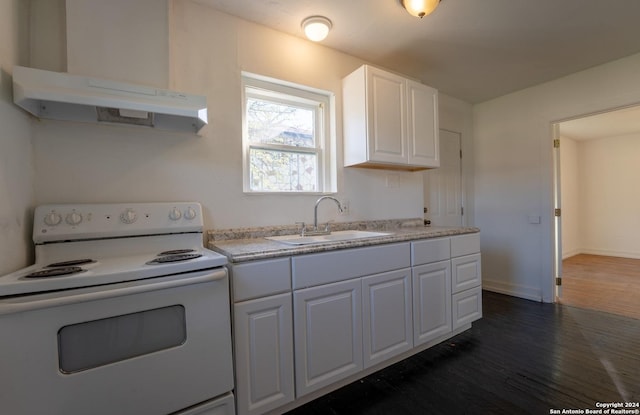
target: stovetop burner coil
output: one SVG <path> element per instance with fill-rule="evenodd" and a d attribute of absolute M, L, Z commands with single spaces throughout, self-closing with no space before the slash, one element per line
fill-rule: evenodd
<path fill-rule="evenodd" d="M 77 266 L 96 262 L 95 260 L 87 258 L 83 259 L 81 259 L 65 261 L 53 263 L 46 266 L 47 267 L 64 267 Z"/>
<path fill-rule="evenodd" d="M 162 252 L 158 254 L 158 256 L 175 255 L 180 254 L 184 254 L 194 252 L 196 251 L 193 249 L 174 249 L 176 250 L 171 250 Z"/>
<path fill-rule="evenodd" d="M 66 267 L 62 267 L 45 269 L 38 271 L 33 272 L 25 276 L 25 278 L 44 278 L 60 276 L 76 274 L 85 271 L 85 270 L 78 266 L 68 266 Z"/>
<path fill-rule="evenodd" d="M 169 255 L 161 256 L 151 261 L 147 262 L 148 265 L 156 264 L 169 263 L 185 261 L 201 257 L 203 254 L 176 254 L 174 255 Z"/>

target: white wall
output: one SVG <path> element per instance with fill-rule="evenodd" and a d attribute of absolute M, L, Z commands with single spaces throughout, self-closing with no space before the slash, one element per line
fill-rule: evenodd
<path fill-rule="evenodd" d="M 43 121 L 36 124 L 34 134 L 34 149 L 36 168 L 36 194 L 38 203 L 195 200 L 204 204 L 206 228 L 219 228 L 287 224 L 312 220 L 315 196 L 269 196 L 247 195 L 242 193 L 240 71 L 247 71 L 331 91 L 336 94 L 338 166 L 342 165 L 341 79 L 362 64 L 361 60 L 314 43 L 227 15 L 190 1 L 169 1 L 168 18 L 169 88 L 207 95 L 210 124 L 203 129 L 202 136 L 184 135 L 130 127 L 88 125 Z M 78 37 L 99 39 L 110 36 L 109 28 L 117 33 L 117 39 L 132 38 L 149 28 L 160 33 L 161 13 L 151 20 L 133 18 L 144 8 L 128 7 L 129 2 L 119 0 L 119 11 L 128 15 L 127 19 L 89 7 L 87 3 L 105 4 L 100 0 L 67 0 L 69 71 L 136 81 L 148 70 L 152 72 L 153 83 L 160 83 L 154 67 L 163 64 L 162 53 L 153 57 L 140 56 L 138 61 L 130 64 L 122 59 L 133 54 L 133 50 L 115 51 L 107 48 L 96 55 L 93 42 L 79 42 Z M 328 204 L 321 208 L 320 221 L 332 219 L 342 221 L 422 217 L 422 174 L 339 168 L 337 197 L 350 202 L 350 216 L 338 216 L 335 207 Z M 450 99 L 451 119 L 466 120 L 464 128 L 470 130 L 470 105 Z M 385 187 L 388 175 L 398 176 L 399 188 Z M 117 67 L 124 63 L 128 70 L 123 72 Z M 143 43 L 153 43 L 153 38 L 145 37 Z M 81 31 L 73 22 L 83 22 Z M 447 97 L 441 95 L 441 102 L 447 102 Z"/>
<path fill-rule="evenodd" d="M 168 31 L 168 0 L 66 0 L 66 15 L 67 69 L 70 73 L 93 76 L 166 88 L 169 80 L 168 71 L 169 40 Z"/>
<path fill-rule="evenodd" d="M 634 258 L 640 258 L 640 190 L 638 186 L 640 181 L 640 134 L 634 134 L 579 142 L 580 202 L 583 212 L 581 219 L 582 230 L 581 249 L 583 253 Z"/>
<path fill-rule="evenodd" d="M 12 99 L 12 83 L 11 76 L 14 65 L 26 65 L 28 61 L 29 28 L 28 23 L 28 3 L 21 0 L 1 0 L 0 5 L 0 183 L 0 275 L 13 271 L 27 265 L 32 260 L 31 225 L 31 218 L 34 201 L 33 184 L 33 169 L 30 124 L 28 116 L 14 105 Z"/>
<path fill-rule="evenodd" d="M 578 152 L 579 142 L 568 137 L 561 137 L 560 140 L 561 194 L 562 222 L 561 226 L 562 236 L 562 255 L 563 259 L 581 253 L 582 247 L 582 229 L 586 223 L 582 218 L 584 204 L 580 200 L 580 190 L 581 176 L 579 170 L 580 161 Z"/>
<path fill-rule="evenodd" d="M 551 123 L 569 118 L 633 104 L 640 102 L 640 53 L 474 106 L 475 224 L 482 229 L 481 237 L 483 256 L 483 284 L 485 288 L 522 297 L 553 302 L 553 267 L 552 140 Z M 529 224 L 529 215 L 541 217 L 541 224 Z"/>

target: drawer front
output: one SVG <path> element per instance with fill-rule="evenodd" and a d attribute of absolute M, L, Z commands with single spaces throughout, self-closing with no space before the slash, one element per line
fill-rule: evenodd
<path fill-rule="evenodd" d="M 456 329 L 479 319 L 482 317 L 482 292 L 481 287 L 477 287 L 452 295 L 452 303 L 453 329 Z"/>
<path fill-rule="evenodd" d="M 423 241 L 412 242 L 412 266 L 415 266 L 440 261 L 449 260 L 451 252 L 449 238 L 435 238 L 437 239 L 421 240 Z"/>
<path fill-rule="evenodd" d="M 481 285 L 481 254 L 474 254 L 461 257 L 453 258 L 451 259 L 452 271 L 452 292 L 455 293 L 463 291 L 470 288 L 476 287 Z"/>
<path fill-rule="evenodd" d="M 230 266 L 230 271 L 233 290 L 233 301 L 236 302 L 291 291 L 291 273 L 290 260 L 287 256 L 287 258 L 251 262 Z"/>
<path fill-rule="evenodd" d="M 370 275 L 410 267 L 410 243 L 401 243 L 343 250 L 298 256 L 292 258 L 293 282 L 294 289 L 298 289 L 351 279 L 367 275 Z"/>
<path fill-rule="evenodd" d="M 468 255 L 480 252 L 480 233 L 474 233 L 472 234 L 457 235 L 451 237 L 451 257 L 456 257 Z"/>

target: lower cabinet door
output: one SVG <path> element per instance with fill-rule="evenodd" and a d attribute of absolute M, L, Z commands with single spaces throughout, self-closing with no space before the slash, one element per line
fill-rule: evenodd
<path fill-rule="evenodd" d="M 479 319 L 482 317 L 482 286 L 478 286 L 453 295 L 453 328 L 455 329 L 470 323 Z"/>
<path fill-rule="evenodd" d="M 293 335 L 291 293 L 287 293 L 234 304 L 234 325 L 237 411 L 239 415 L 250 414 L 259 414 L 278 407 L 294 400 Z"/>
<path fill-rule="evenodd" d="M 363 302 L 363 339 L 364 367 L 367 368 L 413 348 L 411 270 L 408 268 L 403 270 L 389 272 L 362 278 Z"/>
<path fill-rule="evenodd" d="M 414 267 L 412 272 L 413 284 L 414 343 L 417 346 L 444 335 L 452 331 L 451 288 L 451 265 L 449 260 Z"/>
<path fill-rule="evenodd" d="M 363 369 L 362 348 L 362 326 L 361 283 L 360 279 L 355 279 L 294 291 L 294 306 L 296 389 L 297 398 L 359 372 Z"/>

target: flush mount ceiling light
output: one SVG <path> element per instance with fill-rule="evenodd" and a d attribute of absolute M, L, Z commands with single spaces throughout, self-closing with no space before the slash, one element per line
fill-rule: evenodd
<path fill-rule="evenodd" d="M 434 11 L 439 4 L 441 0 L 400 0 L 402 6 L 406 9 L 408 13 L 414 16 L 422 18 L 428 15 Z"/>
<path fill-rule="evenodd" d="M 324 40 L 327 36 L 329 32 L 332 27 L 332 23 L 328 18 L 321 16 L 310 16 L 303 20 L 301 25 L 305 33 L 306 37 L 310 40 L 317 42 Z"/>

